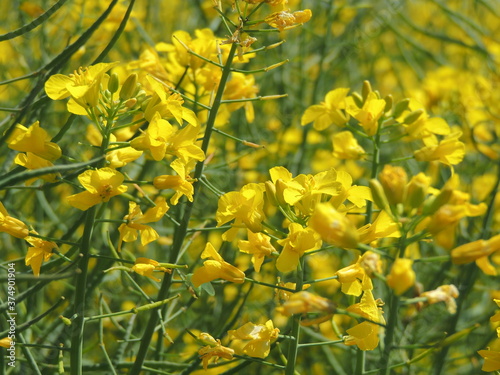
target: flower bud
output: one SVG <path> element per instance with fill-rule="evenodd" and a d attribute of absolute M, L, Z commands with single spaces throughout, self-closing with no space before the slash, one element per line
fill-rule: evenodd
<path fill-rule="evenodd" d="M 435 213 L 435 212 L 449 201 L 453 193 L 453 189 L 445 188 L 436 196 L 432 196 L 427 199 L 424 203 L 423 214 L 426 215 L 431 215 Z"/>
<path fill-rule="evenodd" d="M 363 102 L 366 101 L 367 98 L 372 91 L 372 89 L 371 85 L 369 81 L 365 80 L 363 83 L 362 90 L 362 94 Z"/>
<path fill-rule="evenodd" d="M 134 96 L 134 94 L 137 88 L 137 83 L 138 75 L 134 73 L 129 76 L 128 76 L 121 89 L 119 93 L 119 96 L 121 100 L 126 100 Z"/>
<path fill-rule="evenodd" d="M 275 206 L 278 206 L 278 202 L 276 196 L 276 186 L 270 181 L 266 181 L 264 185 L 265 186 L 266 196 L 271 204 Z"/>
<path fill-rule="evenodd" d="M 108 84 L 108 88 L 109 92 L 114 93 L 118 91 L 119 85 L 119 78 L 117 74 L 116 73 L 112 73 L 109 79 Z"/>
<path fill-rule="evenodd" d="M 391 205 L 396 205 L 403 202 L 404 195 L 406 186 L 408 182 L 408 178 L 406 173 L 404 169 L 400 167 L 396 167 L 389 165 L 385 165 L 382 171 L 380 172 L 378 177 L 383 188 L 386 196 L 388 200 Z"/>
<path fill-rule="evenodd" d="M 345 248 L 355 248 L 359 241 L 359 235 L 356 229 L 346 216 L 340 213 L 332 206 L 326 203 L 319 203 L 316 207 L 314 212 L 310 218 L 308 225 L 320 234 L 321 238 L 325 241 L 334 245 Z"/>
<path fill-rule="evenodd" d="M 393 115 L 394 118 L 396 118 L 400 116 L 403 112 L 407 110 L 409 106 L 410 100 L 409 98 L 405 98 L 397 103 L 394 108 Z"/>
<path fill-rule="evenodd" d="M 392 108 L 394 101 L 392 95 L 387 95 L 384 99 L 384 100 L 386 103 L 386 105 L 384 109 L 384 112 L 389 112 Z"/>
<path fill-rule="evenodd" d="M 416 110 L 407 115 L 404 120 L 404 124 L 411 124 L 417 121 L 420 117 L 425 112 L 423 109 L 420 109 Z"/>
<path fill-rule="evenodd" d="M 386 196 L 383 188 L 381 184 L 378 180 L 372 178 L 369 182 L 369 187 L 370 187 L 374 203 L 381 209 L 384 210 L 389 213 L 391 212 L 389 203 Z"/>
<path fill-rule="evenodd" d="M 420 206 L 424 201 L 429 187 L 432 179 L 421 172 L 417 175 L 412 177 L 410 181 L 407 186 L 406 193 L 405 202 L 405 206 L 412 208 L 416 208 Z"/>
<path fill-rule="evenodd" d="M 364 100 L 359 93 L 355 92 L 354 91 L 351 95 L 356 105 L 360 108 L 362 108 L 364 103 Z"/>
<path fill-rule="evenodd" d="M 286 183 L 281 179 L 279 179 L 275 182 L 276 190 L 275 188 L 276 193 L 275 196 L 278 203 L 278 205 L 284 206 L 288 205 L 287 204 L 284 197 L 284 191 L 287 187 Z"/>
<path fill-rule="evenodd" d="M 386 278 L 388 286 L 392 289 L 396 295 L 401 295 L 411 287 L 414 285 L 416 277 L 415 273 L 412 268 L 413 261 L 410 259 L 397 258 L 392 266 L 390 273 Z"/>

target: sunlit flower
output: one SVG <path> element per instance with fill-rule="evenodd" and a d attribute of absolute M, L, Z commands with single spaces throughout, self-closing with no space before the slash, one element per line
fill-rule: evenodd
<path fill-rule="evenodd" d="M 124 180 L 124 176 L 119 172 L 113 169 L 107 167 L 96 170 L 88 170 L 79 175 L 78 180 L 86 190 L 86 191 L 73 195 L 67 197 L 68 203 L 73 206 L 84 211 L 93 206 L 99 203 L 109 201 L 111 197 L 121 194 L 127 191 L 127 186 L 122 184 Z"/>
<path fill-rule="evenodd" d="M 189 176 L 186 170 L 190 167 L 185 165 L 178 159 L 175 159 L 170 165 L 173 170 L 177 172 L 177 175 L 163 175 L 155 177 L 153 181 L 153 185 L 158 189 L 171 189 L 175 190 L 175 194 L 171 197 L 170 201 L 172 205 L 176 205 L 182 196 L 186 196 L 188 200 L 192 202 L 194 193 L 193 180 L 189 179 Z"/>
<path fill-rule="evenodd" d="M 383 187 L 385 194 L 390 204 L 395 205 L 403 202 L 406 186 L 408 182 L 408 177 L 405 171 L 402 167 L 393 166 L 386 164 L 381 172 L 379 173 L 378 178 L 380 182 Z"/>
<path fill-rule="evenodd" d="M 175 133 L 175 129 L 168 121 L 161 118 L 160 114 L 156 112 L 150 122 L 147 129 L 140 135 L 130 141 L 130 146 L 137 150 L 144 151 L 149 150 L 154 160 L 158 161 L 164 159 L 167 149 L 167 142 L 169 142 Z"/>
<path fill-rule="evenodd" d="M 226 262 L 222 257 L 215 249 L 211 243 L 207 242 L 206 246 L 201 255 L 202 259 L 212 258 L 203 262 L 203 266 L 195 270 L 192 276 L 192 282 L 195 287 L 199 287 L 201 284 L 206 283 L 219 278 L 236 283 L 243 283 L 245 279 L 245 273 L 232 265 Z"/>
<path fill-rule="evenodd" d="M 262 233 L 254 233 L 250 231 L 247 231 L 248 235 L 248 241 L 242 240 L 238 241 L 238 247 L 241 252 L 247 253 L 252 255 L 252 262 L 254 266 L 255 271 L 259 272 L 262 265 L 264 261 L 265 257 L 270 255 L 274 252 L 276 252 L 276 250 L 270 241 L 270 237 Z"/>
<path fill-rule="evenodd" d="M 29 235 L 28 227 L 21 221 L 9 215 L 3 204 L 0 201 L 0 232 L 5 232 L 17 238 L 24 238 Z"/>
<path fill-rule="evenodd" d="M 323 313 L 332 314 L 335 310 L 335 305 L 329 300 L 306 291 L 299 291 L 299 292 L 292 294 L 289 299 L 280 306 L 276 308 L 277 311 L 286 316 L 290 316 L 295 314 L 318 313 Z"/>
<path fill-rule="evenodd" d="M 269 355 L 271 344 L 277 340 L 280 330 L 274 327 L 272 320 L 268 320 L 265 324 L 256 324 L 249 322 L 237 329 L 228 331 L 229 338 L 233 340 L 231 345 L 235 350 L 237 354 L 243 354 L 257 358 L 265 358 Z"/>
<path fill-rule="evenodd" d="M 0 339 L 0 347 L 9 348 L 11 347 L 12 341 L 9 337 L 5 337 L 5 338 Z"/>
<path fill-rule="evenodd" d="M 159 238 L 158 233 L 151 227 L 143 224 L 159 221 L 170 208 L 163 197 L 158 197 L 155 202 L 156 206 L 148 209 L 144 215 L 139 207 L 135 202 L 129 201 L 129 213 L 123 218 L 128 222 L 125 224 L 121 224 L 118 229 L 120 233 L 119 249 L 122 241 L 131 242 L 136 240 L 139 232 L 141 236 L 141 243 L 143 246 Z"/>
<path fill-rule="evenodd" d="M 356 139 L 350 131 L 341 131 L 343 132 L 336 133 L 333 137 L 333 156 L 340 159 L 360 159 L 367 152 L 361 147 Z"/>
<path fill-rule="evenodd" d="M 54 166 L 51 162 L 30 152 L 26 153 L 21 153 L 17 155 L 14 160 L 15 163 L 30 170 Z M 47 174 L 30 179 L 26 181 L 26 185 L 30 185 L 33 182 L 39 178 L 43 179 L 44 181 L 51 182 L 55 182 L 57 178 L 57 175 L 52 173 L 53 174 Z"/>
<path fill-rule="evenodd" d="M 310 228 L 305 228 L 301 225 L 296 223 L 291 223 L 288 228 L 289 232 L 288 236 L 284 239 L 277 241 L 283 248 L 276 262 L 277 269 L 281 272 L 290 272 L 296 269 L 299 263 L 300 257 L 306 252 L 315 250 L 320 248 L 322 243 L 320 236 L 317 232 Z"/>
<path fill-rule="evenodd" d="M 309 220 L 309 226 L 319 233 L 324 241 L 337 246 L 345 248 L 355 248 L 359 241 L 359 235 L 356 229 L 346 216 L 340 213 L 328 203 L 319 203 Z"/>
<path fill-rule="evenodd" d="M 451 254 L 453 263 L 458 264 L 466 264 L 475 261 L 479 268 L 486 274 L 496 276 L 497 272 L 494 266 L 489 261 L 488 257 L 500 250 L 500 235 L 497 235 L 487 240 L 478 240 L 460 246 L 452 250 Z"/>
<path fill-rule="evenodd" d="M 436 160 L 446 165 L 450 166 L 458 164 L 462 161 L 465 155 L 465 146 L 463 142 L 459 141 L 459 139 L 462 135 L 462 131 L 457 131 L 450 134 L 438 143 L 431 140 L 422 148 L 414 152 L 415 159 L 419 161 L 432 161 Z M 424 141 L 429 139 L 427 137 Z"/>
<path fill-rule="evenodd" d="M 53 242 L 44 240 L 37 237 L 29 236 L 24 239 L 32 246 L 28 247 L 28 251 L 25 258 L 25 264 L 31 267 L 35 276 L 39 276 L 42 263 L 49 260 L 53 253 L 53 249 L 57 249 L 57 245 Z"/>
<path fill-rule="evenodd" d="M 106 160 L 109 167 L 114 169 L 123 167 L 129 163 L 136 160 L 141 156 L 143 152 L 135 149 L 131 147 L 125 147 L 121 148 L 107 152 L 106 155 Z"/>
<path fill-rule="evenodd" d="M 27 128 L 20 124 L 16 125 L 13 131 L 9 136 L 7 140 L 7 144 L 11 149 L 22 152 L 30 152 L 41 158 L 51 161 L 53 161 L 61 157 L 61 149 L 56 143 L 50 142 L 50 138 L 47 132 L 41 128 L 38 121 L 37 121 Z"/>
<path fill-rule="evenodd" d="M 484 358 L 484 362 L 482 366 L 481 370 L 487 372 L 491 372 L 500 370 L 500 351 L 497 351 L 488 349 L 486 350 L 481 350 L 477 352 L 480 356 Z"/>
<path fill-rule="evenodd" d="M 349 295 L 359 296 L 364 291 L 373 289 L 373 285 L 370 278 L 365 269 L 361 263 L 362 258 L 358 257 L 357 261 L 351 265 L 338 270 L 335 274 L 337 276 L 337 280 L 341 283 L 342 287 L 341 288 L 342 292 Z"/>
<path fill-rule="evenodd" d="M 345 113 L 347 92 L 348 93 L 350 88 L 338 88 L 327 93 L 325 97 L 325 101 L 320 104 L 313 105 L 307 108 L 301 119 L 301 125 L 305 125 L 313 121 L 313 127 L 319 131 L 326 129 L 331 125 L 342 126 L 346 124 L 349 119 L 349 115 Z"/>
<path fill-rule="evenodd" d="M 301 11 L 297 11 L 292 13 L 285 11 L 276 12 L 271 14 L 265 18 L 265 22 L 271 26 L 280 30 L 283 30 L 288 27 L 307 22 L 311 19 L 312 13 L 310 9 L 306 9 Z"/>
<path fill-rule="evenodd" d="M 368 95 L 362 107 L 359 108 L 352 97 L 347 98 L 346 112 L 357 120 L 358 120 L 360 125 L 364 130 L 367 135 L 372 136 L 376 134 L 378 129 L 378 121 L 383 115 L 386 104 L 385 100 L 379 99 L 376 93 L 372 91 Z"/>

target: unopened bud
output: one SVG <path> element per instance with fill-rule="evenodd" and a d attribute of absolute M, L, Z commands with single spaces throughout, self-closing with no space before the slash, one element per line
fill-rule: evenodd
<path fill-rule="evenodd" d="M 66 326 L 70 326 L 72 325 L 72 321 L 68 318 L 65 317 L 61 315 L 59 317 Z"/>
<path fill-rule="evenodd" d="M 276 199 L 278 203 L 278 205 L 282 206 L 286 206 L 287 204 L 284 198 L 284 192 L 287 187 L 286 183 L 281 179 L 279 179 L 275 182 L 276 192 Z"/>
<path fill-rule="evenodd" d="M 138 75 L 134 73 L 127 77 L 127 78 L 122 87 L 120 91 L 119 96 L 121 100 L 126 100 L 134 96 L 135 91 L 136 93 L 137 87 L 137 83 Z"/>
<path fill-rule="evenodd" d="M 378 178 L 380 182 L 383 187 L 385 194 L 388 200 L 391 205 L 396 205 L 403 202 L 404 195 L 406 186 L 408 182 L 408 178 L 406 173 L 404 169 L 396 166 L 392 166 L 387 164 L 379 174 Z"/>
<path fill-rule="evenodd" d="M 394 102 L 393 99 L 392 95 L 387 95 L 384 99 L 384 100 L 386 103 L 384 110 L 384 112 L 388 112 L 392 109 L 393 103 Z"/>
<path fill-rule="evenodd" d="M 278 206 L 278 202 L 276 196 L 276 188 L 274 184 L 270 181 L 266 181 L 264 185 L 265 186 L 266 196 L 271 204 L 275 206 Z"/>
<path fill-rule="evenodd" d="M 355 92 L 354 91 L 351 95 L 356 105 L 360 108 L 362 108 L 364 103 L 364 100 L 359 93 Z"/>
<path fill-rule="evenodd" d="M 367 99 L 369 95 L 372 91 L 372 89 L 371 85 L 369 81 L 365 80 L 363 83 L 362 90 L 362 94 L 363 102 Z"/>
<path fill-rule="evenodd" d="M 118 91 L 119 85 L 119 78 L 117 74 L 116 73 L 112 73 L 109 79 L 108 84 L 108 90 L 112 93 L 114 93 Z"/>
<path fill-rule="evenodd" d="M 423 214 L 426 215 L 431 215 L 435 213 L 435 212 L 449 201 L 454 191 L 451 189 L 444 188 L 437 196 L 433 196 L 428 198 L 424 203 Z"/>
<path fill-rule="evenodd" d="M 386 212 L 391 213 L 390 206 L 388 200 L 386 196 L 383 188 L 380 182 L 376 179 L 371 179 L 369 182 L 369 187 L 370 187 L 374 203 L 381 209 L 385 210 Z"/>
<path fill-rule="evenodd" d="M 402 113 L 408 109 L 410 103 L 410 99 L 409 98 L 405 98 L 397 103 L 394 108 L 393 115 L 394 118 L 398 118 Z"/>
<path fill-rule="evenodd" d="M 424 201 L 432 179 L 421 172 L 420 173 L 412 177 L 407 187 L 405 202 L 405 205 L 411 208 L 415 208 L 419 207 Z"/>
<path fill-rule="evenodd" d="M 412 112 L 408 115 L 406 116 L 404 120 L 404 124 L 411 124 L 418 120 L 423 113 L 424 115 L 424 111 L 423 109 L 419 109 Z"/>

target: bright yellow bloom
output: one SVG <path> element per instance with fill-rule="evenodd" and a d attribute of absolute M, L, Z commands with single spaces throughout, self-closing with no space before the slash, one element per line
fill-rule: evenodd
<path fill-rule="evenodd" d="M 45 90 L 48 96 L 54 100 L 60 100 L 68 97 L 72 97 L 68 103 L 68 110 L 72 113 L 86 115 L 86 109 L 97 106 L 99 101 L 99 96 L 100 86 L 105 73 L 112 68 L 120 63 L 115 62 L 113 63 L 101 63 L 85 68 L 80 68 L 72 74 L 68 75 L 57 74 L 50 77 L 45 84 Z"/>
<path fill-rule="evenodd" d="M 171 155 L 175 155 L 186 165 L 192 160 L 202 161 L 205 159 L 205 155 L 203 151 L 196 143 L 198 139 L 200 128 L 199 124 L 196 126 L 188 125 L 179 130 L 169 139 L 168 139 L 166 152 Z"/>
<path fill-rule="evenodd" d="M 414 115 L 419 113 L 421 114 L 408 124 L 405 123 L 406 130 L 412 140 L 415 139 L 420 139 L 429 138 L 429 140 L 435 140 L 435 134 L 445 136 L 450 133 L 450 127 L 445 120 L 439 117 L 432 117 L 431 119 L 425 110 L 420 109 L 418 112 L 414 112 L 410 113 L 407 117 L 411 115 L 416 116 Z"/>
<path fill-rule="evenodd" d="M 177 175 L 163 175 L 155 177 L 153 181 L 153 185 L 158 189 L 171 189 L 175 190 L 175 194 L 171 197 L 170 201 L 172 205 L 176 205 L 181 197 L 185 195 L 189 201 L 193 201 L 194 188 L 192 180 L 188 180 L 189 176 L 186 170 L 187 170 L 188 166 L 184 165 L 179 159 L 175 159 L 170 165 L 173 170 L 177 172 Z"/>
<path fill-rule="evenodd" d="M 347 98 L 346 112 L 357 120 L 358 120 L 360 125 L 364 130 L 367 135 L 372 136 L 376 134 L 378 129 L 378 121 L 383 115 L 386 104 L 385 100 L 379 99 L 376 93 L 372 91 L 368 95 L 362 107 L 359 108 L 352 97 Z"/>
<path fill-rule="evenodd" d="M 332 124 L 339 126 L 344 126 L 349 119 L 349 115 L 345 113 L 346 103 L 346 98 L 349 88 L 338 88 L 327 93 L 325 97 L 325 101 L 320 104 L 308 107 L 301 118 L 301 125 L 305 125 L 313 121 L 313 127 L 319 131 L 326 129 Z"/>
<path fill-rule="evenodd" d="M 276 250 L 270 241 L 270 237 L 262 233 L 254 233 L 250 231 L 247 231 L 248 235 L 248 241 L 242 240 L 238 241 L 238 246 L 239 250 L 245 253 L 252 255 L 252 262 L 254 266 L 255 271 L 259 272 L 262 265 L 266 256 L 270 256 L 274 252 L 276 252 Z"/>
<path fill-rule="evenodd" d="M 15 163 L 26 168 L 30 170 L 48 167 L 53 166 L 51 162 L 36 155 L 30 152 L 25 153 L 21 153 L 17 155 L 14 160 Z M 26 185 L 30 185 L 33 182 L 39 178 L 43 179 L 44 181 L 51 182 L 55 182 L 57 178 L 57 174 L 46 174 L 41 176 L 30 179 L 26 181 Z"/>
<path fill-rule="evenodd" d="M 361 147 L 356 139 L 350 131 L 341 131 L 343 132 L 336 133 L 333 137 L 333 156 L 340 159 L 352 159 L 356 160 L 361 158 L 362 156 L 366 154 L 366 151 Z"/>
<path fill-rule="evenodd" d="M 249 322 L 237 329 L 228 331 L 229 338 L 233 340 L 231 344 L 237 354 L 241 355 L 245 354 L 251 357 L 260 358 L 265 358 L 269 355 L 271 344 L 277 340 L 280 330 L 274 327 L 272 320 L 268 320 L 265 324 L 261 324 L 257 325 L 253 323 Z"/>
<path fill-rule="evenodd" d="M 113 169 L 108 167 L 95 170 L 88 170 L 79 175 L 78 180 L 86 190 L 86 191 L 67 197 L 68 203 L 74 207 L 85 211 L 96 204 L 109 201 L 111 197 L 121 194 L 127 191 L 127 186 L 123 185 L 124 177 L 121 173 Z"/>
<path fill-rule="evenodd" d="M 5 232 L 17 238 L 25 238 L 29 233 L 27 226 L 21 221 L 11 216 L 10 217 L 3 204 L 0 201 L 0 232 Z"/>
<path fill-rule="evenodd" d="M 319 203 L 310 219 L 308 225 L 322 236 L 321 237 L 324 241 L 343 248 L 355 248 L 359 241 L 359 235 L 356 229 L 346 216 L 340 213 L 328 203 Z"/>
<path fill-rule="evenodd" d="M 154 271 L 166 272 L 171 273 L 171 270 L 164 267 L 160 266 L 160 263 L 152 259 L 147 258 L 143 257 L 139 257 L 135 259 L 134 265 L 131 269 L 136 273 L 149 278 L 158 282 L 162 280 L 152 275 Z"/>
<path fill-rule="evenodd" d="M 480 356 L 484 358 L 484 362 L 482 367 L 481 370 L 487 372 L 491 372 L 500 370 L 500 351 L 498 351 L 487 349 L 489 350 L 481 350 L 477 352 Z"/>
<path fill-rule="evenodd" d="M 340 183 L 337 194 L 333 196 L 329 201 L 336 210 L 343 212 L 348 211 L 355 207 L 360 208 L 366 206 L 366 200 L 372 201 L 373 200 L 370 188 L 365 186 L 352 185 L 353 181 L 352 176 L 348 173 L 344 171 L 337 171 L 336 181 Z M 346 200 L 352 203 L 354 205 L 347 206 L 344 204 Z"/>
<path fill-rule="evenodd" d="M 234 219 L 233 228 L 223 235 L 223 240 L 232 240 L 238 228 L 245 227 L 254 233 L 262 231 L 262 221 L 266 218 L 263 209 L 264 202 L 263 191 L 263 187 L 254 183 L 245 185 L 239 192 L 229 192 L 220 197 L 218 203 L 218 207 L 216 215 L 217 225 L 218 227 Z"/>
<path fill-rule="evenodd" d="M 429 142 L 422 148 L 414 152 L 415 159 L 419 161 L 432 161 L 436 160 L 446 165 L 450 166 L 458 164 L 462 161 L 465 155 L 465 144 L 458 140 L 462 135 L 462 131 L 457 131 L 450 134 L 438 143 L 432 140 Z"/>
<path fill-rule="evenodd" d="M 56 143 L 50 142 L 50 138 L 47 132 L 39 126 L 39 121 L 37 121 L 27 128 L 20 124 L 17 124 L 14 130 L 9 136 L 7 140 L 8 147 L 14 150 L 22 152 L 30 152 L 41 158 L 51 161 L 53 161 L 61 157 L 61 149 Z"/>
<path fill-rule="evenodd" d="M 202 259 L 212 258 L 204 262 L 202 267 L 198 268 L 193 274 L 191 281 L 195 287 L 199 287 L 201 284 L 206 283 L 219 278 L 236 283 L 243 283 L 245 278 L 244 272 L 226 262 L 216 250 L 210 242 L 207 242 L 206 246 L 201 255 Z"/>
<path fill-rule="evenodd" d="M 158 197 L 155 202 L 156 206 L 148 209 L 144 215 L 139 207 L 135 202 L 129 201 L 129 213 L 123 218 L 128 222 L 125 224 L 121 224 L 118 229 L 120 233 L 119 248 L 121 247 L 121 241 L 129 242 L 136 241 L 139 231 L 141 235 L 141 243 L 143 246 L 159 238 L 158 233 L 151 227 L 143 224 L 147 223 L 159 221 L 170 208 L 163 197 Z"/>
<path fill-rule="evenodd" d="M 25 258 L 25 264 L 31 267 L 35 276 L 39 276 L 42 263 L 49 260 L 53 253 L 52 251 L 58 247 L 54 242 L 44 240 L 40 238 L 36 237 L 29 236 L 24 239 L 32 246 L 28 248 L 28 251 Z"/>
<path fill-rule="evenodd" d="M 233 359 L 234 350 L 230 348 L 222 346 L 221 342 L 218 338 L 217 340 L 207 333 L 202 332 L 198 337 L 198 340 L 204 344 L 208 345 L 202 348 L 198 352 L 202 361 L 204 369 L 207 370 L 210 359 L 214 357 L 214 361 L 216 364 L 219 358 L 223 358 L 229 360 Z"/>
<path fill-rule="evenodd" d="M 412 267 L 413 262 L 411 259 L 397 258 L 393 264 L 390 273 L 386 279 L 388 286 L 391 287 L 396 295 L 400 295 L 407 291 L 410 287 L 414 285 L 416 279 L 416 275 Z"/>
<path fill-rule="evenodd" d="M 271 14 L 265 18 L 265 22 L 271 26 L 280 30 L 281 31 L 287 28 L 298 24 L 302 24 L 309 21 L 312 17 L 312 13 L 310 9 L 306 9 L 301 11 L 297 11 L 292 13 L 285 11 L 276 12 Z"/>
<path fill-rule="evenodd" d="M 443 285 L 434 290 L 428 291 L 421 294 L 420 297 L 427 297 L 427 304 L 432 304 L 440 302 L 445 302 L 447 310 L 451 314 L 455 314 L 457 306 L 455 300 L 459 296 L 459 292 L 455 285 L 451 284 L 449 285 Z"/>
<path fill-rule="evenodd" d="M 359 242 L 363 243 L 368 244 L 378 239 L 383 238 L 391 237 L 398 238 L 401 236 L 400 229 L 399 225 L 388 215 L 386 211 L 380 211 L 376 218 L 373 222 L 368 224 L 358 229 L 358 232 L 360 236 L 360 240 Z"/>
<path fill-rule="evenodd" d="M 276 266 L 279 271 L 284 273 L 294 271 L 297 267 L 301 256 L 306 252 L 312 251 L 321 248 L 322 242 L 318 233 L 310 228 L 305 228 L 301 225 L 296 223 L 291 223 L 288 228 L 289 232 L 288 236 L 284 239 L 277 241 L 283 248 L 283 249 L 277 259 Z"/>
<path fill-rule="evenodd" d="M 106 160 L 109 167 L 114 169 L 123 167 L 129 163 L 136 160 L 141 156 L 143 152 L 135 149 L 131 147 L 118 148 L 120 149 L 110 151 L 106 153 Z"/>
<path fill-rule="evenodd" d="M 379 340 L 379 333 L 381 329 L 380 325 L 375 323 L 385 324 L 385 321 L 382 315 L 383 311 L 379 307 L 383 303 L 379 300 L 375 300 L 371 291 L 371 290 L 364 291 L 361 302 L 348 307 L 347 311 L 359 315 L 367 320 L 347 330 L 348 336 L 344 336 L 344 343 L 349 346 L 352 345 L 357 345 L 360 350 L 373 350 L 378 346 Z"/>
<path fill-rule="evenodd" d="M 160 114 L 156 112 L 150 122 L 147 129 L 142 134 L 130 141 L 130 146 L 137 150 L 144 151 L 149 150 L 154 160 L 158 161 L 162 160 L 165 156 L 167 148 L 167 142 L 169 142 L 175 133 L 175 128 L 167 121 L 161 118 Z"/>

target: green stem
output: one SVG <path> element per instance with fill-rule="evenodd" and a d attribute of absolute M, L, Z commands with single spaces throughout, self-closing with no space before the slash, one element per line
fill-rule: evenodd
<path fill-rule="evenodd" d="M 292 316 L 292 325 L 290 334 L 293 338 L 289 342 L 287 361 L 285 372 L 285 375 L 295 375 L 295 366 L 299 344 L 300 336 L 300 326 L 301 314 L 296 314 Z M 303 286 L 303 268 L 304 258 L 301 258 L 298 267 L 296 271 L 296 292 L 302 291 Z"/>
<path fill-rule="evenodd" d="M 232 44 L 227 60 L 224 66 L 218 89 L 212 106 L 209 115 L 201 148 L 205 153 L 207 152 L 217 113 L 220 106 L 226 83 L 229 77 L 232 62 L 237 48 L 237 44 Z M 158 313 L 152 310 L 148 323 L 142 337 L 140 346 L 133 366 L 130 371 L 130 375 L 138 375 L 141 371 L 153 335 L 155 331 L 158 320 Z M 169 263 L 176 263 L 188 230 L 192 209 L 196 199 L 192 202 L 188 202 L 179 226 L 176 229 L 169 259 Z M 163 300 L 167 298 L 172 282 L 172 274 L 166 274 L 163 280 L 158 296 L 157 300 Z M 197 197 L 201 185 L 198 181 L 203 174 L 204 162 L 200 161 L 196 166 L 194 177 L 196 181 L 194 185 L 194 197 Z"/>

